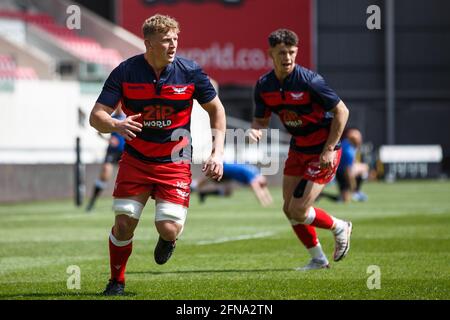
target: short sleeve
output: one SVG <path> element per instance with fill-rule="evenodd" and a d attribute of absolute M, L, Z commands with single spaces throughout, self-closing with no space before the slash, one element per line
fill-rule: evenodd
<path fill-rule="evenodd" d="M 122 84 L 124 79 L 123 72 L 123 64 L 121 64 L 113 70 L 105 82 L 102 91 L 98 97 L 97 102 L 110 107 L 115 109 L 115 107 L 122 97 Z"/>
<path fill-rule="evenodd" d="M 257 118 L 267 118 L 271 116 L 271 112 L 270 108 L 266 105 L 261 95 L 261 89 L 260 82 L 258 81 L 255 86 L 254 91 L 254 117 Z"/>
<path fill-rule="evenodd" d="M 314 73 L 310 79 L 309 84 L 310 89 L 314 95 L 320 100 L 319 103 L 323 106 L 326 111 L 332 110 L 339 102 L 341 100 L 337 94 L 328 86 L 323 77 L 316 73 Z"/>
<path fill-rule="evenodd" d="M 209 102 L 213 100 L 217 95 L 216 91 L 211 83 L 209 78 L 199 66 L 193 71 L 193 80 L 195 87 L 193 98 L 197 100 L 200 104 L 204 104 Z"/>

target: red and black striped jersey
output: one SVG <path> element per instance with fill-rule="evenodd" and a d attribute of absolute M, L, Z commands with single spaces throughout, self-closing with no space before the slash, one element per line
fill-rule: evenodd
<path fill-rule="evenodd" d="M 195 62 L 177 56 L 163 71 L 158 79 L 153 69 L 142 54 L 127 59 L 112 71 L 105 83 L 97 102 L 113 108 L 121 101 L 123 110 L 127 116 L 141 113 L 143 115 L 136 120 L 143 124 L 142 132 L 136 134 L 136 138 L 126 142 L 125 151 L 140 160 L 163 163 L 172 162 L 172 153 L 174 149 L 182 151 L 184 147 L 190 143 L 190 121 L 194 98 L 201 104 L 208 103 L 216 97 L 216 92 L 208 77 Z"/>
<path fill-rule="evenodd" d="M 272 112 L 277 114 L 288 132 L 293 136 L 291 140 L 291 148 L 300 152 L 313 154 L 317 153 L 321 153 L 329 134 L 333 115 L 330 111 L 339 103 L 340 99 L 336 93 L 329 87 L 320 75 L 306 68 L 296 65 L 292 73 L 287 76 L 282 83 L 278 79 L 275 74 L 274 70 L 262 76 L 257 83 L 254 92 L 255 112 L 254 114 L 255 118 L 266 118 L 270 117 Z"/>

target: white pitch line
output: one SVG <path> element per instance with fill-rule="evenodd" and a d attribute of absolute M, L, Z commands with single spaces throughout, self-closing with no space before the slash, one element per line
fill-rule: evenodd
<path fill-rule="evenodd" d="M 245 240 L 249 239 L 262 238 L 271 236 L 275 234 L 274 232 L 262 232 L 258 233 L 249 235 L 242 235 L 231 237 L 224 237 L 212 240 L 209 240 L 199 241 L 194 244 L 198 245 L 205 245 L 222 243 L 234 241 Z"/>

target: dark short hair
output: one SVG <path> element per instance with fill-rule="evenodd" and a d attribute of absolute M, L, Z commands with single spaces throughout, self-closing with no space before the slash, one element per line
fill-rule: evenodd
<path fill-rule="evenodd" d="M 281 43 L 284 43 L 285 45 L 292 46 L 297 46 L 298 44 L 298 37 L 296 33 L 290 30 L 286 29 L 278 29 L 271 33 L 268 38 L 269 44 L 272 48 Z"/>

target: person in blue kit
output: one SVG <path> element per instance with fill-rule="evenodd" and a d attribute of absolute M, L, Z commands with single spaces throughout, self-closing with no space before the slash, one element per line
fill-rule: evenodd
<path fill-rule="evenodd" d="M 112 132 L 110 136 L 105 158 L 103 164 L 101 168 L 100 174 L 96 181 L 92 194 L 86 209 L 87 212 L 91 212 L 94 208 L 97 199 L 101 194 L 103 190 L 107 187 L 107 184 L 110 180 L 113 174 L 114 165 L 118 164 L 123 152 L 125 145 L 125 139 L 121 135 L 116 132 Z M 122 121 L 127 117 L 119 105 L 118 107 L 112 115 L 113 118 Z"/>
<path fill-rule="evenodd" d="M 343 133 L 344 138 L 341 143 L 342 153 L 341 160 L 337 170 L 335 179 L 339 190 L 339 195 L 335 195 L 324 193 L 321 195 L 335 201 L 348 203 L 352 200 L 357 201 L 367 201 L 368 199 L 367 195 L 361 191 L 361 187 L 364 180 L 368 175 L 369 169 L 368 165 L 357 161 L 358 150 L 362 144 L 362 134 L 357 128 L 349 128 Z"/>
<path fill-rule="evenodd" d="M 201 180 L 194 186 L 198 191 L 200 202 L 204 203 L 207 197 L 211 195 L 222 196 L 231 196 L 233 189 L 232 181 L 236 181 L 243 185 L 247 185 L 251 187 L 256 197 L 262 206 L 266 207 L 273 203 L 273 199 L 267 186 L 267 180 L 260 172 L 259 168 L 253 165 L 245 164 L 228 163 L 224 162 L 223 169 L 223 177 L 220 183 L 215 182 L 210 179 L 205 178 Z M 208 186 L 209 182 L 214 182 L 213 186 Z"/>

